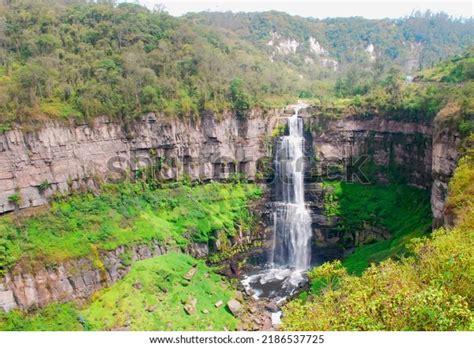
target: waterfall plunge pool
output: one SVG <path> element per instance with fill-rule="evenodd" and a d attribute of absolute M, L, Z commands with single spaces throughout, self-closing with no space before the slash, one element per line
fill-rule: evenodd
<path fill-rule="evenodd" d="M 241 282 L 247 292 L 256 299 L 263 298 L 269 299 L 277 304 L 280 304 L 288 298 L 295 294 L 295 292 L 307 283 L 306 271 L 297 270 L 289 268 L 272 268 L 264 269 L 249 275 L 245 275 Z"/>

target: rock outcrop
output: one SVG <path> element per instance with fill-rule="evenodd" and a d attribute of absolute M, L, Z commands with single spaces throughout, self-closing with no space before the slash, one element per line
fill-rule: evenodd
<path fill-rule="evenodd" d="M 392 120 L 379 116 L 359 116 L 355 115 L 335 120 L 324 118 L 310 118 L 306 122 L 310 132 L 312 145 L 310 149 L 313 158 L 312 173 L 313 177 L 326 176 L 340 177 L 345 180 L 351 180 L 360 181 L 364 183 L 387 182 L 395 180 L 416 186 L 426 188 L 431 187 L 432 145 L 432 125 Z"/>
<path fill-rule="evenodd" d="M 57 192 L 67 192 L 84 187 L 95 189 L 98 183 L 107 179 L 119 179 L 128 173 L 138 172 L 142 168 L 154 165 L 162 179 L 175 179 L 186 175 L 193 180 L 207 180 L 226 177 L 234 172 L 241 172 L 249 179 L 255 178 L 257 161 L 269 153 L 264 138 L 269 136 L 283 110 L 276 109 L 272 111 L 253 110 L 244 118 L 234 116 L 230 113 L 218 116 L 209 113 L 203 114 L 199 124 L 189 120 L 174 119 L 170 120 L 150 113 L 131 125 L 127 125 L 110 122 L 103 118 L 97 120 L 94 126 L 82 125 L 69 127 L 55 123 L 46 124 L 42 129 L 32 133 L 25 133 L 20 130 L 13 130 L 0 135 L 0 213 L 12 211 L 16 208 L 24 208 L 46 204 L 49 196 Z M 15 195 L 21 198 L 16 203 L 11 197 Z"/>
<path fill-rule="evenodd" d="M 461 142 L 459 133 L 450 125 L 437 119 L 432 123 L 419 123 L 392 119 L 375 114 L 352 115 L 333 119 L 326 117 L 314 117 L 318 110 L 313 110 L 308 113 L 305 122 L 308 134 L 307 159 L 307 186 L 305 190 L 312 211 L 314 235 L 318 241 L 326 246 L 338 245 L 339 239 L 331 230 L 337 221 L 326 217 L 323 208 L 323 189 L 317 184 L 323 176 L 352 181 L 359 181 L 363 183 L 378 182 L 384 183 L 391 182 L 405 183 L 431 191 L 431 205 L 433 216 L 433 227 L 449 224 L 449 218 L 445 214 L 445 202 L 447 195 L 449 181 L 457 164 L 459 146 Z M 358 241 L 367 237 L 384 238 L 389 236 L 382 230 L 377 230 L 367 235 L 359 235 Z"/>
<path fill-rule="evenodd" d="M 139 245 L 127 248 L 122 246 L 112 251 L 106 252 L 100 255 L 95 259 L 86 258 L 72 259 L 53 267 L 39 264 L 34 268 L 24 268 L 20 263 L 0 280 L 0 310 L 7 311 L 14 309 L 28 309 L 34 307 L 42 307 L 52 302 L 64 302 L 83 299 L 87 298 L 96 291 L 114 283 L 125 275 L 129 271 L 131 262 L 146 259 L 164 254 L 169 250 L 158 243 L 147 245 Z"/>
<path fill-rule="evenodd" d="M 461 137 L 458 131 L 451 126 L 445 124 L 440 120 L 436 118 L 433 133 L 432 158 L 432 175 L 431 198 L 431 205 L 433 216 L 433 226 L 438 227 L 444 225 L 453 225 L 452 217 L 445 212 L 445 204 L 448 193 L 448 187 L 449 181 L 453 174 L 456 167 L 459 156 L 459 147 L 461 143 Z"/>

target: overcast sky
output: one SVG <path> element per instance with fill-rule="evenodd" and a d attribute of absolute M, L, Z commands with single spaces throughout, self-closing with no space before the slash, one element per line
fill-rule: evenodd
<path fill-rule="evenodd" d="M 162 4 L 167 12 L 173 15 L 178 16 L 188 12 L 211 11 L 230 11 L 237 12 L 241 11 L 248 12 L 274 10 L 283 11 L 295 15 L 319 18 L 361 16 L 367 18 L 397 18 L 409 15 L 415 10 L 439 12 L 444 12 L 455 17 L 473 17 L 472 1 L 460 0 L 446 1 L 400 1 L 380 0 L 376 1 L 338 0 L 329 1 L 311 0 L 282 1 L 278 0 L 222 0 L 218 1 L 200 0 L 140 0 L 136 1 L 126 0 L 130 2 L 137 2 L 152 8 L 157 4 Z"/>

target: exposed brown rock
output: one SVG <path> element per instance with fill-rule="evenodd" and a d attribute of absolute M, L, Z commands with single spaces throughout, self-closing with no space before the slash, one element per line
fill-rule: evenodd
<path fill-rule="evenodd" d="M 194 266 L 183 276 L 186 280 L 191 281 L 194 276 L 197 272 L 198 270 L 196 266 Z"/>
<path fill-rule="evenodd" d="M 196 311 L 197 299 L 193 297 L 190 297 L 186 302 L 183 308 L 188 315 L 193 315 Z"/>
<path fill-rule="evenodd" d="M 36 132 L 27 135 L 20 130 L 8 131 L 0 135 L 0 213 L 14 210 L 15 206 L 8 201 L 8 197 L 18 192 L 22 198 L 21 209 L 46 204 L 48 198 L 55 192 L 67 192 L 84 186 L 90 189 L 96 189 L 99 182 L 109 178 L 120 178 L 122 171 L 111 170 L 112 165 L 124 170 L 133 171 L 156 160 L 167 158 L 170 163 L 161 170 L 160 174 L 163 179 L 173 179 L 187 174 L 192 180 L 204 180 L 228 177 L 233 171 L 242 171 L 249 180 L 255 178 L 257 161 L 267 154 L 267 149 L 262 140 L 265 136 L 269 136 L 283 111 L 279 109 L 265 112 L 257 109 L 251 111 L 246 118 L 236 117 L 229 113 L 217 116 L 210 113 L 202 114 L 199 123 L 188 120 L 177 119 L 173 120 L 152 114 L 145 115 L 142 119 L 127 127 L 103 118 L 98 118 L 92 128 L 87 125 L 67 126 L 52 122 Z M 45 181 L 50 187 L 41 192 L 40 186 Z M 205 249 L 194 249 L 202 255 Z"/>
<path fill-rule="evenodd" d="M 234 299 L 230 299 L 232 300 L 228 301 L 227 306 L 228 308 L 234 316 L 238 317 L 242 310 L 242 304 L 238 301 Z"/>

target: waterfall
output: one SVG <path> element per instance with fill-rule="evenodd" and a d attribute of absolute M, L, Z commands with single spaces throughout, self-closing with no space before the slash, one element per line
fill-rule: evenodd
<path fill-rule="evenodd" d="M 274 160 L 275 172 L 275 187 L 276 195 L 274 221 L 274 235 L 273 248 L 269 257 L 273 267 L 287 267 L 299 270 L 305 270 L 309 268 L 311 255 L 310 249 L 311 229 L 311 217 L 305 205 L 304 194 L 304 150 L 303 121 L 298 115 L 301 106 L 297 106 L 293 115 L 288 118 L 288 135 L 280 137 L 277 142 Z"/>
<path fill-rule="evenodd" d="M 288 118 L 288 136 L 280 136 L 277 140 L 274 155 L 275 179 L 274 183 L 273 240 L 267 264 L 256 272 L 244 277 L 241 282 L 247 292 L 252 294 L 255 298 L 265 297 L 273 299 L 280 302 L 293 293 L 300 285 L 306 281 L 306 270 L 310 267 L 311 255 L 311 219 L 310 214 L 306 207 L 304 197 L 304 150 L 303 121 L 298 114 L 306 105 L 296 105 L 293 115 Z"/>

